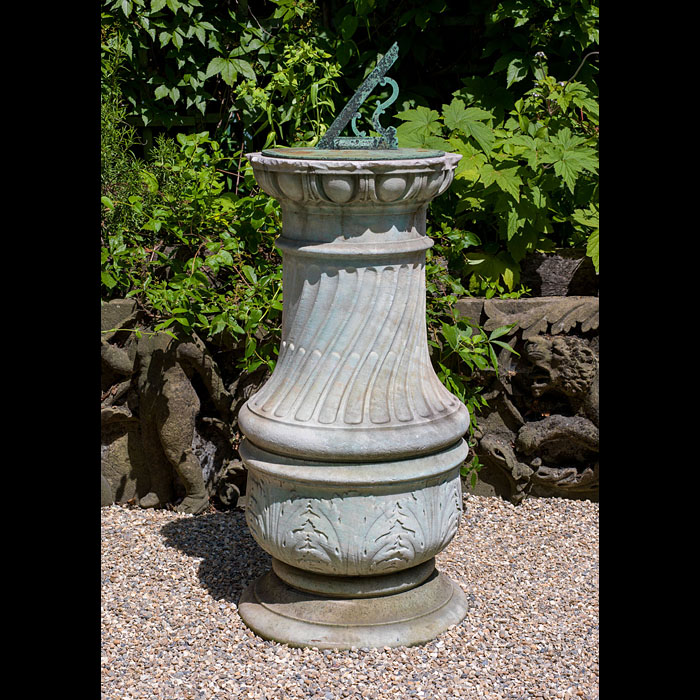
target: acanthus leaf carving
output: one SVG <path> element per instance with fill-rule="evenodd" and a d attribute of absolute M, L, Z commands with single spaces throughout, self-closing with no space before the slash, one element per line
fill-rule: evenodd
<path fill-rule="evenodd" d="M 503 325 L 515 324 L 509 333 L 513 334 L 520 329 L 522 333 L 522 339 L 527 340 L 539 334 L 550 333 L 555 335 L 569 332 L 579 323 L 583 332 L 597 329 L 599 325 L 599 301 L 597 297 L 572 297 L 548 298 L 544 297 L 537 300 L 524 300 L 519 305 L 517 300 L 507 304 L 505 308 L 514 307 L 514 311 L 505 311 L 501 310 L 504 305 L 499 302 L 504 300 L 485 300 L 483 307 L 487 319 L 484 324 L 484 329 L 490 331 Z M 526 305 L 533 307 L 528 310 Z"/>
<path fill-rule="evenodd" d="M 443 479 L 436 483 L 399 493 L 371 494 L 354 491 L 313 497 L 301 494 L 299 489 L 261 478 L 249 471 L 247 519 L 251 533 L 264 550 L 283 562 L 312 571 L 337 575 L 372 575 L 411 567 L 428 559 L 443 549 L 455 535 L 461 514 L 461 488 L 458 475 Z"/>

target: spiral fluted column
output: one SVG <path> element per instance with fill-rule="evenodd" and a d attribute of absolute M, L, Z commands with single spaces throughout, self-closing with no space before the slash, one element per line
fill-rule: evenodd
<path fill-rule="evenodd" d="M 282 203 L 283 229 L 277 244 L 283 255 L 283 321 L 278 363 L 268 382 L 242 407 L 237 421 L 245 437 L 239 449 L 248 469 L 246 519 L 253 537 L 272 558 L 273 570 L 246 590 L 238 608 L 245 622 L 262 636 L 298 646 L 334 647 L 399 645 L 425 642 L 464 617 L 466 604 L 462 590 L 435 570 L 434 558 L 455 535 L 461 514 L 460 466 L 467 454 L 468 409 L 438 380 L 429 359 L 425 318 L 425 252 L 433 243 L 425 234 L 427 204 L 450 186 L 459 155 L 449 154 L 420 158 L 325 160 L 257 154 L 248 154 L 260 187 Z"/>

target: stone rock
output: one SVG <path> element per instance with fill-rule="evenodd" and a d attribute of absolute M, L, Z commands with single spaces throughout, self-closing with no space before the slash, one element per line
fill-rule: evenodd
<path fill-rule="evenodd" d="M 142 326 L 140 337 L 124 331 L 103 335 L 101 351 L 103 367 L 102 382 L 102 448 L 101 471 L 116 502 L 137 502 L 143 507 L 164 507 L 179 500 L 177 510 L 198 514 L 209 506 L 210 498 L 217 489 L 219 476 L 234 457 L 230 410 L 232 398 L 226 389 L 217 366 L 203 342 L 193 334 L 175 339 L 165 333 L 155 333 Z M 114 303 L 103 305 L 103 328 L 124 328 L 126 323 L 136 324 L 139 319 L 133 303 Z M 229 502 L 234 501 L 236 484 L 240 485 L 241 477 L 231 468 L 227 472 L 231 485 L 226 497 Z M 201 411 L 203 402 L 205 406 L 208 416 Z"/>
<path fill-rule="evenodd" d="M 526 256 L 521 263 L 520 282 L 531 290 L 531 295 L 535 297 L 564 296 L 598 296 L 598 276 L 590 258 L 585 255 L 585 251 L 577 249 L 559 249 L 551 253 L 536 253 Z"/>
<path fill-rule="evenodd" d="M 150 483 L 149 468 L 142 444 L 140 427 L 138 420 L 132 417 L 121 420 L 103 414 L 101 434 L 101 475 L 109 486 L 114 503 L 127 503 L 146 493 Z"/>
<path fill-rule="evenodd" d="M 111 486 L 102 473 L 101 475 L 101 507 L 112 505 L 114 502 L 114 498 L 111 490 Z"/>
<path fill-rule="evenodd" d="M 479 473 L 479 493 L 491 492 L 517 504 L 530 495 L 598 499 L 599 447 L 599 413 L 598 298 L 577 296 L 527 299 L 465 299 L 457 302 L 458 311 L 488 331 L 504 325 L 515 324 L 504 338 L 519 355 L 503 350 L 498 353 L 499 371 L 484 374 L 485 394 L 489 405 L 477 415 L 476 444 L 474 450 L 483 465 Z"/>

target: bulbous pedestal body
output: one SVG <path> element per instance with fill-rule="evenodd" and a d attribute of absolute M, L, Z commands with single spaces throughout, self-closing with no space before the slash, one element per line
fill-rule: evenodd
<path fill-rule="evenodd" d="M 469 426 L 468 409 L 439 382 L 429 359 L 425 319 L 425 252 L 433 243 L 425 234 L 427 204 L 449 187 L 459 155 L 443 154 L 435 157 L 355 160 L 299 159 L 249 154 L 259 186 L 282 203 L 283 229 L 277 243 L 283 255 L 283 321 L 279 359 L 270 379 L 242 408 L 237 419 L 245 437 L 239 449 L 248 469 L 246 518 L 253 537 L 273 558 L 273 571 L 249 587 L 238 606 L 244 621 L 260 635 L 294 645 L 338 648 L 411 644 L 428 641 L 467 613 L 462 590 L 435 570 L 434 558 L 455 535 L 461 514 L 461 484 L 458 469 L 468 453 L 463 437 Z"/>

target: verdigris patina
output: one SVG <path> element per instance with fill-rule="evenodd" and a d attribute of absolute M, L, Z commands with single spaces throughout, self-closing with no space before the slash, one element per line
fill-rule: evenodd
<path fill-rule="evenodd" d="M 279 358 L 270 380 L 241 408 L 237 422 L 245 436 L 239 451 L 248 469 L 246 521 L 255 540 L 272 558 L 272 570 L 249 586 L 238 603 L 241 617 L 258 635 L 292 645 L 325 648 L 378 647 L 425 643 L 465 616 L 467 605 L 463 590 L 435 569 L 435 555 L 444 549 L 456 533 L 462 510 L 460 467 L 467 454 L 468 409 L 441 384 L 432 367 L 427 344 L 425 308 L 425 252 L 433 243 L 426 235 L 426 210 L 430 201 L 449 188 L 460 155 L 416 149 L 411 150 L 341 142 L 333 131 L 319 149 L 274 149 L 248 154 L 258 185 L 282 204 L 283 228 L 277 244 L 283 255 L 283 318 Z M 358 113 L 353 106 L 343 111 L 344 117 Z"/>

